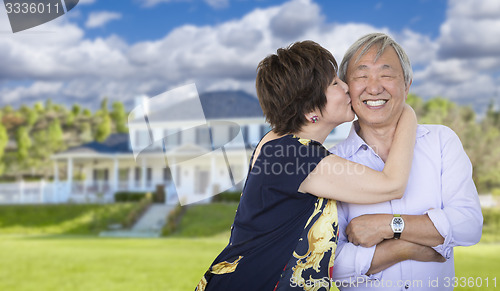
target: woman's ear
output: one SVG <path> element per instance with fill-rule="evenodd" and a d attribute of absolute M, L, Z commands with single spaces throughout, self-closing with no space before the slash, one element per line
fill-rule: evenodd
<path fill-rule="evenodd" d="M 307 120 L 312 123 L 316 123 L 320 120 L 319 119 L 318 115 L 314 112 L 309 112 L 311 113 L 305 114 L 306 121 Z"/>

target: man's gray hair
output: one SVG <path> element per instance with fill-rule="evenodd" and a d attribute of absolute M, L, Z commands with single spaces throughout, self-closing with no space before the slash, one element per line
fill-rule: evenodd
<path fill-rule="evenodd" d="M 350 62 L 354 55 L 359 51 L 361 51 L 354 62 L 358 62 L 361 57 L 366 54 L 369 49 L 374 45 L 378 45 L 378 49 L 375 61 L 382 55 L 387 46 L 392 46 L 398 55 L 403 72 L 406 87 L 408 87 L 412 81 L 413 73 L 410 61 L 407 55 L 401 46 L 389 36 L 383 33 L 371 33 L 360 38 L 353 44 L 349 48 L 345 54 L 339 68 L 339 75 L 340 79 L 347 83 L 346 81 L 347 69 Z"/>

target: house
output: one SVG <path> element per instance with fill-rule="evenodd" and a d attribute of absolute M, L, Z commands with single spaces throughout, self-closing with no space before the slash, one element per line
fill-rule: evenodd
<path fill-rule="evenodd" d="M 130 192 L 139 192 L 154 191 L 158 187 L 165 187 L 167 196 L 166 203 L 175 203 L 179 201 L 183 204 L 209 200 L 214 195 L 226 190 L 241 190 L 248 170 L 248 162 L 254 148 L 264 134 L 271 129 L 265 121 L 258 101 L 255 97 L 240 91 L 235 92 L 216 92 L 206 93 L 182 100 L 166 108 L 158 105 L 166 100 L 141 98 L 144 103 L 139 102 L 129 118 L 129 134 L 112 134 L 102 143 L 92 142 L 57 153 L 52 156 L 54 163 L 54 199 L 60 202 L 70 201 L 81 202 L 98 200 L 113 201 L 113 194 L 121 191 Z M 348 135 L 350 124 L 344 124 L 335 129 L 327 138 L 325 145 L 330 146 L 343 139 Z"/>

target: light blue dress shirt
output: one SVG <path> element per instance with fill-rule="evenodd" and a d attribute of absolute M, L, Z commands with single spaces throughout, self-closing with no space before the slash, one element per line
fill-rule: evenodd
<path fill-rule="evenodd" d="M 417 135 L 411 171 L 406 191 L 402 199 L 370 205 L 361 205 L 338 202 L 339 227 L 340 231 L 333 271 L 333 279 L 340 290 L 452 290 L 455 282 L 453 247 L 475 245 L 481 238 L 483 220 L 477 191 L 472 178 L 472 166 L 457 135 L 448 127 L 440 125 L 418 125 Z M 376 274 L 366 276 L 374 254 L 375 246 L 366 248 L 348 243 L 345 229 L 350 220 L 360 215 L 377 213 L 419 215 L 427 213 L 436 228 L 444 238 L 444 243 L 433 248 L 447 259 L 445 263 L 429 262 L 420 262 L 409 260 L 396 264 Z M 329 150 L 334 154 L 380 171 L 384 168 L 384 161 L 357 135 L 355 128 L 360 126 L 355 121 L 347 139 Z"/>

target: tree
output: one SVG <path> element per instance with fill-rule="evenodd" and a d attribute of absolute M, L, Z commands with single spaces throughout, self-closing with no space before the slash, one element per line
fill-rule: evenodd
<path fill-rule="evenodd" d="M 71 110 L 74 115 L 74 116 L 78 116 L 79 115 L 81 111 L 81 107 L 77 104 L 75 104 L 72 106 L 72 110 Z"/>
<path fill-rule="evenodd" d="M 44 107 L 42 103 L 40 102 L 36 102 L 34 106 L 34 108 L 37 112 L 38 113 L 40 114 L 44 112 Z"/>
<path fill-rule="evenodd" d="M 66 146 L 64 142 L 62 129 L 60 123 L 58 119 L 54 119 L 49 125 L 47 131 L 48 140 L 49 144 L 49 149 L 52 153 L 58 151 L 63 150 L 67 147 Z"/>
<path fill-rule="evenodd" d="M 85 122 L 81 124 L 81 126 L 79 136 L 80 141 L 83 143 L 90 142 L 92 139 L 93 138 L 91 126 L 89 122 Z"/>
<path fill-rule="evenodd" d="M 17 129 L 15 137 L 16 138 L 17 148 L 17 160 L 21 168 L 28 168 L 29 166 L 29 151 L 32 144 L 31 140 L 29 136 L 29 132 L 27 128 L 23 126 L 22 126 Z"/>
<path fill-rule="evenodd" d="M 126 133 L 128 132 L 127 123 L 127 117 L 123 103 L 117 101 L 112 103 L 112 111 L 110 115 L 116 127 L 116 131 L 119 133 Z"/>
<path fill-rule="evenodd" d="M 98 122 L 96 126 L 96 128 L 94 132 L 94 138 L 96 141 L 103 142 L 108 137 L 111 132 L 111 119 L 108 113 L 103 111 L 99 110 L 96 114 L 98 118 Z"/>
<path fill-rule="evenodd" d="M 87 108 L 83 110 L 83 115 L 86 117 L 90 117 L 92 116 L 92 112 Z"/>
<path fill-rule="evenodd" d="M 39 117 L 39 115 L 36 109 L 31 109 L 25 105 L 22 105 L 20 109 L 18 110 L 21 112 L 25 119 L 26 125 L 30 128 L 35 124 Z"/>
<path fill-rule="evenodd" d="M 47 99 L 45 102 L 45 111 L 48 112 L 52 110 L 53 110 L 53 105 L 54 105 L 51 99 Z"/>
<path fill-rule="evenodd" d="M 0 123 L 0 175 L 2 175 L 4 168 L 4 164 L 2 159 L 4 155 L 6 144 L 7 146 L 8 140 L 8 136 L 6 128 L 5 128 L 1 122 Z M 1 120 L 1 116 L 0 114 L 0 118 Z"/>
<path fill-rule="evenodd" d="M 103 112 L 108 113 L 108 101 L 107 97 L 104 97 L 102 101 L 101 100 L 101 104 L 100 108 Z"/>

